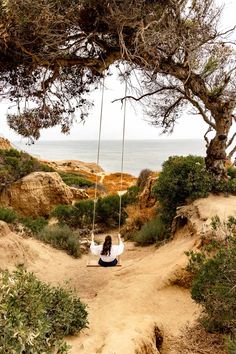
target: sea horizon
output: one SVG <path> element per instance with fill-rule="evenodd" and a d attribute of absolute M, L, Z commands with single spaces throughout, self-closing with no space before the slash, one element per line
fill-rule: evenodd
<path fill-rule="evenodd" d="M 205 141 L 200 139 L 174 139 L 127 139 L 125 142 L 124 151 L 123 172 L 138 176 L 141 171 L 147 168 L 154 171 L 160 171 L 162 167 L 163 162 L 171 156 L 183 156 L 192 155 L 205 156 Z M 93 139 L 89 140 L 72 140 L 40 140 L 28 146 L 25 141 L 13 141 L 13 146 L 43 160 L 50 160 L 54 161 L 65 160 L 75 160 L 97 163 L 97 157 L 98 141 Z M 117 172 L 121 171 L 122 147 L 122 141 L 117 139 L 109 140 L 102 139 L 100 149 L 99 164 L 107 173 Z"/>

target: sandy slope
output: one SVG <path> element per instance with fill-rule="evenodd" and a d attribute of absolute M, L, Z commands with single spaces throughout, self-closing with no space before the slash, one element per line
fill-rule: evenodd
<path fill-rule="evenodd" d="M 42 280 L 55 285 L 68 283 L 88 305 L 90 328 L 85 330 L 76 337 L 68 338 L 68 343 L 72 345 L 71 354 L 149 354 L 158 353 L 155 343 L 155 333 L 157 326 L 164 335 L 164 354 L 176 354 L 175 349 L 170 347 L 167 337 L 178 334 L 181 328 L 189 322 L 192 323 L 201 310 L 191 299 L 188 291 L 179 287 L 170 285 L 169 280 L 176 270 L 184 266 L 188 262 L 184 252 L 193 248 L 197 241 L 196 236 L 189 236 L 188 224 L 178 231 L 174 240 L 157 249 L 153 247 L 139 248 L 134 247 L 132 243 L 126 243 L 126 249 L 122 259 L 123 266 L 119 268 L 86 268 L 88 257 L 85 256 L 77 260 L 34 239 L 21 237 L 11 232 L 5 223 L 0 224 L 0 268 L 6 267 L 10 268 L 17 263 L 23 263 Z M 221 218 L 230 215 L 235 215 L 236 197 L 211 197 L 196 201 L 198 220 L 193 218 L 192 222 L 195 226 L 204 222 L 214 215 L 221 213 Z"/>
<path fill-rule="evenodd" d="M 153 247 L 139 248 L 134 247 L 132 243 L 126 243 L 126 250 L 122 259 L 123 267 L 106 269 L 102 268 L 86 268 L 88 257 L 84 256 L 77 260 L 32 238 L 23 238 L 13 233 L 7 228 L 0 237 L 0 249 L 2 256 L 0 266 L 11 268 L 18 263 L 25 264 L 28 270 L 32 271 L 42 280 L 55 285 L 68 283 L 88 305 L 90 326 L 77 337 L 68 338 L 68 342 L 72 345 L 71 354 L 146 354 L 158 353 L 155 344 L 155 325 L 163 332 L 166 339 L 169 334 L 175 335 L 188 321 L 192 322 L 199 312 L 197 305 L 192 302 L 188 291 L 174 286 L 170 286 L 168 280 L 175 270 L 186 263 L 185 251 L 193 247 L 195 239 L 182 237 L 171 242 L 158 249 Z M 172 353 L 169 349 L 166 353 Z"/>
<path fill-rule="evenodd" d="M 55 250 L 32 239 L 25 239 L 23 243 L 35 253 L 34 260 L 29 262 L 28 269 L 35 272 L 40 279 L 55 284 L 62 283 L 66 281 L 74 288 L 84 302 L 88 304 L 90 327 L 77 337 L 69 338 L 68 343 L 72 345 L 71 354 L 93 354 L 97 353 L 106 354 L 158 353 L 155 344 L 155 324 L 163 332 L 165 337 L 177 334 L 180 328 L 188 322 L 192 322 L 199 312 L 198 306 L 192 302 L 188 291 L 174 286 L 170 286 L 168 280 L 175 270 L 186 263 L 185 251 L 193 247 L 194 238 L 179 238 L 158 249 L 153 247 L 143 248 L 136 248 L 130 243 L 126 243 L 126 251 L 122 259 L 123 266 L 119 268 L 108 269 L 98 268 L 86 268 L 87 257 L 85 255 L 81 260 L 76 260 L 59 251 Z"/>

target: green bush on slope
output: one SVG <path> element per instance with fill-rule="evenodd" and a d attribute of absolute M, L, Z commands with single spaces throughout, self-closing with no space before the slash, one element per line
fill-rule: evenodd
<path fill-rule="evenodd" d="M 187 269 L 191 271 L 193 275 L 192 289 L 191 290 L 192 298 L 203 307 L 203 315 L 200 319 L 208 331 L 216 331 L 226 333 L 230 333 L 231 337 L 227 340 L 227 344 L 229 353 L 234 353 L 235 348 L 236 312 L 236 271 L 236 219 L 233 217 L 229 217 L 227 222 L 222 224 L 218 217 L 212 218 L 212 225 L 213 235 L 220 230 L 226 230 L 226 237 L 224 241 L 219 242 L 213 238 L 211 243 L 208 242 L 207 246 L 200 252 L 188 252 L 189 262 Z"/>
<path fill-rule="evenodd" d="M 6 185 L 10 184 L 34 171 L 39 171 L 50 172 L 54 170 L 45 164 L 40 163 L 38 160 L 26 153 L 15 149 L 5 150 L 0 149 L 0 184 L 3 188 Z"/>
<path fill-rule="evenodd" d="M 12 273 L 5 271 L 1 273 L 0 282 L 0 352 L 6 354 L 19 353 L 45 353 L 50 354 L 56 351 L 58 353 L 68 353 L 68 347 L 63 341 L 64 336 L 71 334 L 75 334 L 87 326 L 87 314 L 86 307 L 71 291 L 67 291 L 60 287 L 52 287 L 39 281 L 34 275 L 20 268 Z"/>

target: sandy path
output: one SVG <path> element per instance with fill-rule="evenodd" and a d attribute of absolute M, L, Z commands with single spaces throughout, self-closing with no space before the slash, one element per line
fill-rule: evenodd
<path fill-rule="evenodd" d="M 185 251 L 192 248 L 195 240 L 191 238 L 182 238 L 170 242 L 157 250 L 153 247 L 139 248 L 134 247 L 132 243 L 126 243 L 126 251 L 122 258 L 122 268 L 86 268 L 87 257 L 85 256 L 78 260 L 73 259 L 62 252 L 55 250 L 32 239 L 26 239 L 25 243 L 38 254 L 28 266 L 29 270 L 34 271 L 40 279 L 55 284 L 69 281 L 69 285 L 74 288 L 82 300 L 88 304 L 89 318 L 89 329 L 84 330 L 78 337 L 68 338 L 68 342 L 72 347 L 70 354 L 135 354 L 156 353 L 154 330 L 156 325 L 163 331 L 166 338 L 170 335 L 176 335 L 181 327 L 194 320 L 199 313 L 198 307 L 191 299 L 188 291 L 181 288 L 169 285 L 168 280 L 175 270 L 186 263 Z"/>

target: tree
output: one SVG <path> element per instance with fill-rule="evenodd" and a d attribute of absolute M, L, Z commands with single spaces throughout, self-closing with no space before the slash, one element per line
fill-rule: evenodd
<path fill-rule="evenodd" d="M 97 86 L 112 64 L 126 63 L 126 74 L 138 74 L 141 78 L 141 88 L 136 96 L 128 96 L 138 101 L 149 100 L 148 113 L 153 125 L 162 125 L 164 132 L 172 131 L 176 121 L 187 104 L 190 104 L 209 126 L 208 132 L 212 130 L 216 133 L 210 142 L 205 134 L 207 145 L 206 167 L 221 178 L 227 177 L 224 166 L 226 150 L 233 141 L 236 134 L 229 137 L 231 127 L 235 119 L 234 112 L 236 104 L 235 85 L 235 54 L 231 45 L 227 43 L 227 32 L 221 34 L 217 28 L 221 12 L 214 4 L 213 0 L 51 0 L 40 0 L 36 3 L 31 0 L 1 0 L 0 5 L 1 33 L 0 38 L 0 74 L 3 96 L 15 102 L 19 113 L 8 115 L 9 126 L 24 136 L 29 136 L 37 139 L 41 128 L 61 124 L 63 133 L 68 131 L 76 109 L 81 109 L 81 118 L 85 119 L 90 103 L 86 94 Z M 229 155 L 233 154 L 235 147 Z"/>

